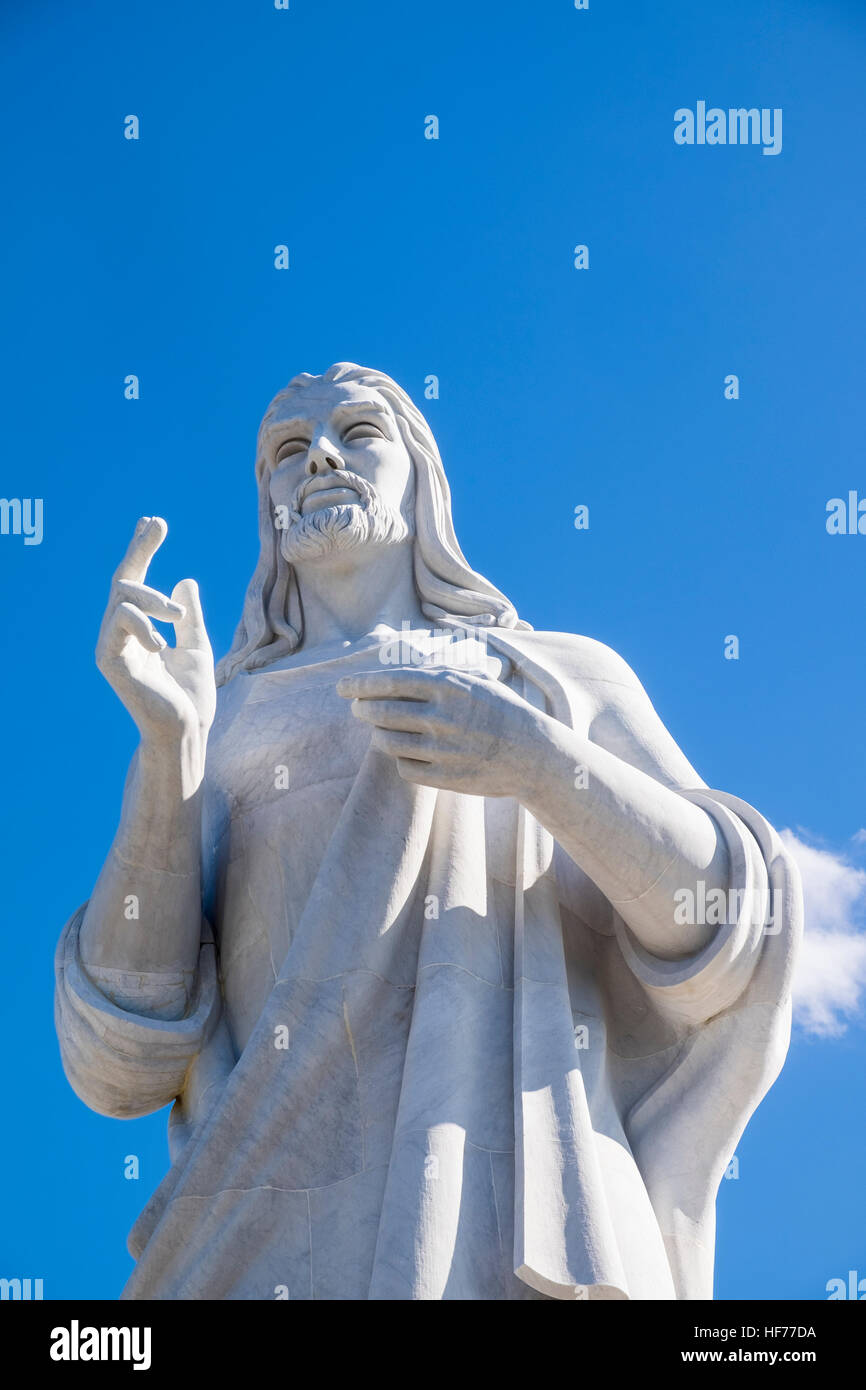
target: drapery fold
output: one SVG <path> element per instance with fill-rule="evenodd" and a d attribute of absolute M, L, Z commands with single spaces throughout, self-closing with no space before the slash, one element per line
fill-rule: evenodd
<path fill-rule="evenodd" d="M 579 920 L 563 900 L 552 839 L 524 809 L 490 818 L 483 799 L 404 783 L 392 760 L 370 747 L 360 763 L 269 997 L 238 1058 L 226 1028 L 212 943 L 206 933 L 187 1017 L 175 1023 L 124 1011 L 86 975 L 75 954 L 80 911 L 68 926 L 58 951 L 58 1024 L 68 1076 L 84 1100 L 110 1114 L 141 1114 L 177 1097 L 172 1117 L 172 1168 L 135 1225 L 129 1243 L 139 1262 L 123 1295 L 127 1298 L 274 1298 L 284 1288 L 292 1299 L 658 1298 L 711 1297 L 713 1197 L 742 1128 L 781 1065 L 787 1038 L 790 964 L 801 915 L 797 878 L 775 831 L 746 803 L 700 786 L 675 788 L 713 816 L 728 846 L 732 888 L 746 904 L 701 953 L 680 962 L 661 961 L 645 952 L 609 904 L 605 920 Z M 567 645 L 540 633 L 493 633 L 489 645 L 506 660 L 514 688 L 565 723 L 574 719 L 576 680 Z M 255 688 L 290 695 L 295 674 L 287 670 Z M 772 920 L 755 912 L 754 902 L 776 905 Z"/>

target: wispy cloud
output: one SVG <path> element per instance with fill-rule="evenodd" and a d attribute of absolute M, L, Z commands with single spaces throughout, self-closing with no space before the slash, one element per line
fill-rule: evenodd
<path fill-rule="evenodd" d="M 799 865 L 803 882 L 805 909 L 805 936 L 794 983 L 794 1016 L 806 1032 L 822 1038 L 842 1035 L 850 1022 L 861 1014 L 866 986 L 866 871 L 849 862 L 841 855 L 809 844 L 788 829 L 780 835 Z M 851 843 L 861 852 L 866 839 L 866 832 L 860 830 Z"/>

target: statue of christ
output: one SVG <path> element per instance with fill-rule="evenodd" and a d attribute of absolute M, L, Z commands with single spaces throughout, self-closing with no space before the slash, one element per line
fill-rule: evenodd
<path fill-rule="evenodd" d="M 171 1167 L 129 1237 L 137 1265 L 122 1296 L 134 1299 L 679 1299 L 712 1297 L 715 1192 L 744 1126 L 782 1066 L 790 1032 L 790 970 L 802 919 L 798 873 L 771 825 L 745 801 L 707 787 L 664 726 L 627 662 L 597 640 L 529 629 L 500 590 L 470 568 L 454 534 L 447 481 L 430 427 L 402 389 L 385 374 L 346 363 L 295 378 L 271 403 L 258 434 L 257 474 L 261 552 L 231 649 L 215 669 L 195 583 L 184 579 L 168 597 L 146 584 L 148 563 L 167 532 L 162 519 L 142 517 L 114 579 L 98 646 L 98 665 L 140 729 L 116 837 L 89 901 L 66 925 L 57 952 L 57 1020 L 66 1073 L 82 1100 L 104 1115 L 138 1117 L 171 1103 Z M 174 624 L 175 645 L 168 645 L 151 620 Z"/>

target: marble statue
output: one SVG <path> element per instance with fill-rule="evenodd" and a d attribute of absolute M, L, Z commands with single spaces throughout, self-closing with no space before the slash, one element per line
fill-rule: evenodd
<path fill-rule="evenodd" d="M 663 725 L 627 662 L 595 639 L 530 629 L 500 590 L 469 567 L 453 531 L 448 485 L 430 427 L 402 389 L 385 374 L 341 362 L 321 376 L 301 374 L 273 399 L 260 428 L 256 466 L 261 551 L 231 649 L 215 669 L 195 582 L 183 579 L 168 597 L 146 585 L 148 563 L 167 532 L 162 519 L 143 517 L 115 576 L 97 648 L 98 666 L 137 723 L 141 739 L 126 783 L 119 829 L 90 899 L 66 925 L 57 950 L 57 1025 L 67 1077 L 83 1101 L 104 1116 L 140 1117 L 170 1103 L 170 1168 L 129 1235 L 136 1266 L 122 1296 L 129 1299 L 699 1299 L 712 1297 L 716 1190 L 746 1123 L 780 1070 L 789 1040 L 791 967 L 803 916 L 797 871 L 774 829 L 746 802 L 707 787 Z M 176 645 L 167 644 L 151 620 L 173 624 Z"/>

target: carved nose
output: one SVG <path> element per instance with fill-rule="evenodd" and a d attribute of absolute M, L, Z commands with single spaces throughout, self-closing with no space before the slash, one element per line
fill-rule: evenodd
<path fill-rule="evenodd" d="M 313 475 L 320 471 L 324 472 L 329 468 L 335 470 L 339 470 L 342 466 L 342 464 L 329 455 L 325 455 L 322 460 L 318 461 L 314 459 L 310 460 L 308 466 L 308 474 Z"/>

